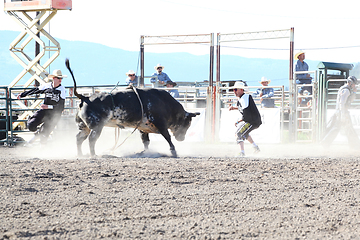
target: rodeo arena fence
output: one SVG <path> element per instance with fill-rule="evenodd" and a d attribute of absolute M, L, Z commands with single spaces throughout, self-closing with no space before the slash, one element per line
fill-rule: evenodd
<path fill-rule="evenodd" d="M 187 133 L 186 141 L 235 142 L 235 128 L 234 123 L 240 116 L 239 111 L 229 111 L 228 106 L 236 104 L 237 99 L 229 87 L 234 84 L 230 82 L 225 83 L 218 87 L 215 94 L 209 95 L 209 88 L 206 82 L 200 83 L 178 82 L 179 98 L 176 98 L 188 112 L 200 112 L 199 116 L 193 119 L 191 126 Z M 27 97 L 20 100 L 14 97 L 24 91 L 31 88 L 15 88 L 1 87 L 0 90 L 1 140 L 6 145 L 12 146 L 24 141 L 33 134 L 27 130 L 26 124 L 28 117 L 32 115 L 38 108 L 36 103 L 43 100 L 43 96 Z M 284 91 L 284 86 L 271 86 L 275 91 L 275 108 L 261 108 L 260 99 L 254 97 L 255 102 L 257 103 L 263 119 L 263 124 L 261 127 L 261 133 L 256 134 L 254 130 L 253 136 L 260 142 L 265 142 L 278 143 L 284 140 L 284 130 L 288 128 L 288 111 L 289 101 L 288 92 Z M 77 132 L 76 128 L 75 117 L 80 100 L 73 95 L 73 87 L 66 87 L 66 94 L 65 109 L 63 112 L 61 120 L 54 132 L 59 131 L 71 131 L 74 136 Z M 110 94 L 114 91 L 125 89 L 127 86 L 104 85 L 100 86 L 78 86 L 77 91 L 86 96 L 99 92 L 105 92 Z M 252 93 L 261 86 L 248 86 L 248 93 Z M 210 117 L 207 112 L 215 112 Z M 153 87 L 150 83 L 145 87 Z M 167 88 L 157 88 L 165 90 Z M 117 134 L 116 129 L 113 134 Z"/>
<path fill-rule="evenodd" d="M 261 108 L 260 98 L 254 97 L 262 118 L 263 123 L 258 130 L 251 133 L 258 143 L 285 143 L 289 142 L 304 143 L 312 143 L 320 141 L 325 130 L 327 121 L 331 117 L 335 110 L 337 91 L 346 81 L 352 66 L 345 64 L 321 62 L 318 66 L 318 70 L 305 72 L 294 72 L 294 80 L 297 74 L 309 73 L 312 77 L 312 83 L 299 85 L 295 83 L 286 90 L 284 86 L 267 86 L 274 89 L 275 108 Z M 234 123 L 240 116 L 239 111 L 228 111 L 229 106 L 236 103 L 237 99 L 230 88 L 236 81 L 227 81 L 213 87 L 209 87 L 207 82 L 194 83 L 188 82 L 177 82 L 180 95 L 177 99 L 188 112 L 200 112 L 199 116 L 194 118 L 191 126 L 186 135 L 186 141 L 201 142 L 227 142 L 234 143 L 235 139 L 234 133 L 235 129 Z M 26 126 L 27 119 L 24 115 L 29 116 L 38 109 L 37 104 L 43 100 L 41 95 L 18 100 L 15 96 L 29 88 L 15 88 L 0 87 L 0 127 L 1 141 L 6 145 L 12 146 L 22 142 L 31 135 Z M 73 87 L 66 87 L 67 96 L 61 120 L 54 132 L 59 131 L 71 131 L 75 137 L 76 131 L 75 116 L 80 99 L 73 95 Z M 88 96 L 97 92 L 105 92 L 109 93 L 126 88 L 128 86 L 101 85 L 99 86 L 78 86 L 78 92 Z M 360 99 L 357 98 L 349 111 L 356 131 L 360 131 Z M 299 88 L 306 86 L 312 88 L 312 93 L 299 94 Z M 247 86 L 247 93 L 252 94 L 259 88 L 265 88 L 261 86 Z M 151 84 L 145 84 L 144 88 L 155 87 Z M 335 141 L 343 141 L 341 134 Z M 307 105 L 301 104 L 305 98 Z M 114 136 L 118 134 L 115 129 Z"/>

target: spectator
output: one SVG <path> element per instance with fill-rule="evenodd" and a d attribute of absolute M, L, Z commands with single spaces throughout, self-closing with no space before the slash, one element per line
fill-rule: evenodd
<path fill-rule="evenodd" d="M 272 80 L 268 80 L 266 77 L 262 77 L 260 82 L 264 88 L 258 88 L 254 94 L 254 97 L 259 97 L 260 99 L 261 106 L 264 108 L 275 108 L 274 99 L 271 98 L 274 97 L 274 92 L 273 88 L 269 88 L 268 85 L 271 81 Z"/>
<path fill-rule="evenodd" d="M 126 74 L 128 76 L 126 80 L 126 84 L 128 85 L 132 85 L 136 87 L 138 86 L 138 78 L 133 70 L 129 70 Z"/>
<path fill-rule="evenodd" d="M 358 80 L 353 76 L 347 77 L 347 83 L 342 86 L 338 91 L 336 105 L 336 111 L 330 120 L 327 127 L 326 134 L 321 143 L 323 146 L 328 147 L 336 137 L 342 129 L 344 133 L 348 139 L 349 146 L 355 149 L 358 149 L 360 145 L 360 141 L 352 125 L 350 115 L 348 109 L 351 103 L 356 97 L 356 84 L 358 84 Z"/>
<path fill-rule="evenodd" d="M 239 110 L 240 114 L 242 115 L 241 119 L 236 122 L 235 125 L 237 127 L 236 134 L 237 138 L 237 142 L 240 146 L 241 151 L 239 157 L 245 157 L 244 144 L 244 139 L 248 140 L 253 146 L 255 153 L 259 152 L 260 150 L 250 135 L 251 131 L 258 128 L 262 123 L 260 114 L 253 99 L 251 95 L 245 93 L 246 86 L 243 82 L 237 81 L 239 82 L 235 82 L 234 86 L 230 87 L 238 98 L 237 105 L 236 107 L 232 106 L 229 107 L 229 111 L 232 110 Z"/>
<path fill-rule="evenodd" d="M 167 82 L 164 86 L 168 87 L 166 88 L 172 88 L 168 90 L 169 94 L 174 98 L 179 98 L 179 93 L 177 89 L 174 89 L 174 88 L 177 84 L 174 82 L 170 80 L 170 81 Z"/>
<path fill-rule="evenodd" d="M 153 77 L 157 76 L 157 81 L 156 78 L 152 78 L 151 77 L 150 82 L 154 84 L 154 87 L 158 87 L 159 85 L 161 86 L 165 84 L 169 81 L 171 81 L 171 80 L 165 72 L 163 72 L 164 68 L 165 67 L 160 64 L 158 64 L 153 68 L 157 71 L 152 75 Z"/>
<path fill-rule="evenodd" d="M 296 72 L 301 71 L 309 71 L 309 69 L 308 64 L 304 61 L 305 59 L 305 52 L 301 51 L 295 55 L 295 59 L 298 59 L 295 66 L 295 70 Z M 310 84 L 312 83 L 312 79 L 309 74 L 304 74 L 306 73 L 302 74 L 296 74 L 296 84 Z M 312 95 L 312 87 L 310 86 L 303 86 L 305 87 L 300 87 L 298 91 L 301 95 Z M 311 98 L 307 98 L 302 98 L 302 100 L 300 104 L 302 106 L 307 106 L 307 104 Z"/>

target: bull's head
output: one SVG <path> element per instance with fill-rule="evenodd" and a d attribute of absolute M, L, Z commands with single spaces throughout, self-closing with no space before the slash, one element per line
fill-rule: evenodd
<path fill-rule="evenodd" d="M 185 115 L 185 117 L 179 121 L 177 125 L 172 129 L 171 129 L 177 141 L 183 141 L 185 138 L 186 133 L 191 124 L 192 118 L 192 117 L 196 117 L 196 116 L 201 114 L 199 113 L 192 113 L 186 112 Z"/>

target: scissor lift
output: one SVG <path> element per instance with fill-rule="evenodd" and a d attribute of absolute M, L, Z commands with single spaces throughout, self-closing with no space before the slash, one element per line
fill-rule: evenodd
<path fill-rule="evenodd" d="M 13 19 L 18 23 L 23 30 L 21 32 L 10 45 L 10 52 L 14 59 L 24 68 L 12 82 L 7 86 L 10 88 L 16 87 L 19 82 L 28 72 L 32 76 L 20 87 L 28 87 L 36 80 L 40 83 L 44 83 L 48 82 L 48 73 L 46 70 L 49 66 L 60 54 L 60 45 L 44 28 L 56 14 L 58 10 L 72 10 L 72 0 L 4 0 L 4 11 Z M 32 40 L 36 41 L 42 49 L 33 60 L 25 51 L 25 49 Z M 39 64 L 40 60 L 45 54 L 47 52 L 53 52 L 52 56 L 42 65 Z M 39 33 L 46 37 L 53 45 L 47 44 L 38 36 Z M 17 119 L 22 120 L 29 116 L 30 111 L 26 111 Z M 30 109 L 38 106 L 41 102 L 41 100 L 36 100 L 29 108 Z M 22 101 L 17 101 L 17 104 L 24 109 L 28 108 Z M 30 16 L 31 12 L 36 13 L 35 17 Z M 17 127 L 18 123 L 13 124 L 13 128 Z M 16 98 L 12 93 L 11 98 Z"/>

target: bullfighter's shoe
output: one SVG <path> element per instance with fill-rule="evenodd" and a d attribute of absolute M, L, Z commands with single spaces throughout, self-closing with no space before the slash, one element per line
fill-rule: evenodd
<path fill-rule="evenodd" d="M 240 152 L 236 157 L 241 157 L 239 158 L 245 157 L 245 153 L 244 152 Z"/>
<path fill-rule="evenodd" d="M 254 148 L 254 152 L 255 154 L 260 152 L 260 148 L 257 146 L 255 147 Z"/>

